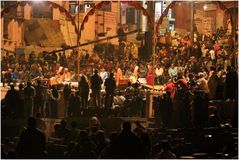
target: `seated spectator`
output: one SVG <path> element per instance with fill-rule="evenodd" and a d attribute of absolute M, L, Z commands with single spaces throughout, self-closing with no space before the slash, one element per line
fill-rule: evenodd
<path fill-rule="evenodd" d="M 120 92 L 119 94 L 114 96 L 113 98 L 113 102 L 114 106 L 113 108 L 122 106 L 124 103 L 126 99 L 125 98 Z"/>
<path fill-rule="evenodd" d="M 70 158 L 70 156 L 72 153 L 72 152 L 76 146 L 76 142 L 72 141 L 68 143 L 67 150 L 64 154 L 64 158 L 67 158 L 65 159 Z"/>
<path fill-rule="evenodd" d="M 54 127 L 54 131 L 51 136 L 51 137 L 56 138 L 60 138 L 60 132 L 59 134 L 60 130 L 60 127 L 62 127 L 58 124 L 55 124 Z"/>
<path fill-rule="evenodd" d="M 95 152 L 97 157 L 98 157 L 102 150 L 109 144 L 109 140 L 106 138 L 105 133 L 103 130 L 98 130 L 96 134 L 96 148 Z"/>
<path fill-rule="evenodd" d="M 168 141 L 162 141 L 161 144 L 162 147 L 162 151 L 157 155 L 157 159 L 176 159 L 177 158 L 175 154 L 170 151 L 170 147 Z"/>
<path fill-rule="evenodd" d="M 89 122 L 89 126 L 90 128 L 94 127 L 98 127 L 96 128 L 99 129 L 101 125 L 101 124 L 98 118 L 94 116 L 90 118 Z"/>
<path fill-rule="evenodd" d="M 112 152 L 113 154 L 112 146 L 116 139 L 117 139 L 118 133 L 116 132 L 112 132 L 109 137 L 110 139 L 110 140 L 107 146 L 103 149 L 98 157 L 98 158 L 107 159 L 113 159 L 112 156 L 113 158 Z"/>
<path fill-rule="evenodd" d="M 145 132 L 145 127 L 138 121 L 135 122 L 136 128 L 134 129 L 134 133 L 139 136 L 140 135 L 144 132 Z"/>
<path fill-rule="evenodd" d="M 60 126 L 59 133 L 60 138 L 63 138 L 63 140 L 65 144 L 69 141 L 70 137 L 70 130 L 67 128 L 66 127 L 67 124 L 65 120 L 63 119 L 61 122 Z"/>
<path fill-rule="evenodd" d="M 209 127 L 220 127 L 220 123 L 219 118 L 217 114 L 217 110 L 214 106 L 214 109 L 213 107 L 209 107 L 210 111 L 209 114 L 210 112 L 209 119 Z"/>
<path fill-rule="evenodd" d="M 7 155 L 6 158 L 7 159 L 16 159 L 17 157 L 17 156 L 14 150 L 10 150 Z"/>
<path fill-rule="evenodd" d="M 70 140 L 75 141 L 77 141 L 78 136 L 80 132 L 80 131 L 77 127 L 77 122 L 76 121 L 72 121 L 71 124 L 71 128 L 70 132 L 71 136 L 70 134 Z"/>
<path fill-rule="evenodd" d="M 140 140 L 142 144 L 143 148 L 144 159 L 145 158 L 151 158 L 151 146 L 150 135 L 147 133 L 145 132 L 140 135 Z"/>
<path fill-rule="evenodd" d="M 113 144 L 112 156 L 113 158 L 126 159 L 131 159 L 144 158 L 143 156 L 143 152 L 142 145 L 139 139 L 131 130 L 131 123 L 129 122 L 124 122 L 123 125 L 123 129 Z"/>
<path fill-rule="evenodd" d="M 14 142 L 11 141 L 10 138 L 6 137 L 8 138 L 5 138 L 3 142 L 4 144 L 4 152 L 5 150 L 7 154 L 8 152 L 15 149 L 15 145 Z"/>
<path fill-rule="evenodd" d="M 87 131 L 85 130 L 81 130 L 79 136 L 78 143 L 74 150 L 72 152 L 70 156 L 70 158 L 78 158 L 76 159 L 80 158 L 87 159 L 95 158 L 94 147 L 94 146 L 90 139 Z"/>
<path fill-rule="evenodd" d="M 6 159 L 7 155 L 7 152 L 6 152 L 3 144 L 1 144 L 1 157 L 2 159 Z"/>
<path fill-rule="evenodd" d="M 28 128 L 22 132 L 17 145 L 16 150 L 17 154 L 19 158 L 41 158 L 44 156 L 44 152 L 46 147 L 46 135 L 36 128 L 36 119 L 32 117 L 29 117 L 28 120 Z"/>
<path fill-rule="evenodd" d="M 157 159 L 158 154 L 161 152 L 161 143 L 156 143 L 152 148 L 152 152 L 151 156 L 153 159 Z"/>

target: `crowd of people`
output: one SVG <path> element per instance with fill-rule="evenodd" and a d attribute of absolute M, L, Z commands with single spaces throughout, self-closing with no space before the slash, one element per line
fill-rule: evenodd
<path fill-rule="evenodd" d="M 8 53 L 2 57 L 1 63 L 3 87 L 7 83 L 12 87 L 6 95 L 4 109 L 8 113 L 6 116 L 26 116 L 34 115 L 39 112 L 45 117 L 57 118 L 58 107 L 60 99 L 63 97 L 65 106 L 65 117 L 69 116 L 78 116 L 82 114 L 82 110 L 86 109 L 90 106 L 94 106 L 109 109 L 115 108 L 115 106 L 121 107 L 122 113 L 128 115 L 144 115 L 147 89 L 138 83 L 144 78 L 148 85 L 162 85 L 162 91 L 167 92 L 167 95 L 155 100 L 154 104 L 159 106 L 165 105 L 172 106 L 169 102 L 159 102 L 162 100 L 172 101 L 174 105 L 178 106 L 177 115 L 184 115 L 182 113 L 188 113 L 180 122 L 190 122 L 190 108 L 191 104 L 199 105 L 201 99 L 205 100 L 206 107 L 208 100 L 229 100 L 237 103 L 237 97 L 238 93 L 237 86 L 238 77 L 237 72 L 237 46 L 235 46 L 233 37 L 224 34 L 225 31 L 221 28 L 214 34 L 210 36 L 195 33 L 193 46 L 190 45 L 190 35 L 187 34 L 183 36 L 177 33 L 173 36 L 166 36 L 165 41 L 158 40 L 156 56 L 156 62 L 153 67 L 152 61 L 148 61 L 140 58 L 136 59 L 128 53 L 126 59 L 112 59 L 112 55 L 107 59 L 102 58 L 95 53 L 91 55 L 88 53 L 81 55 L 81 74 L 77 75 L 77 53 L 73 52 L 68 56 L 64 53 L 42 53 L 37 56 L 33 51 L 29 56 L 27 61 L 23 54 L 17 57 Z M 63 95 L 59 89 L 58 83 L 54 83 L 47 86 L 45 79 L 51 79 L 54 77 L 56 81 L 62 82 L 66 81 L 70 83 L 78 80 L 79 76 L 81 77 L 78 83 L 78 86 L 75 91 L 70 84 L 66 84 L 63 89 Z M 122 90 L 120 87 L 120 80 L 128 78 L 128 86 Z M 167 112 L 171 112 L 170 107 L 159 107 L 162 113 L 163 108 L 167 108 Z M 16 84 L 19 84 L 19 90 L 15 89 Z M 34 80 L 38 83 L 32 84 Z M 169 117 L 163 114 L 162 117 Z M 127 111 L 131 106 L 131 109 Z"/>
<path fill-rule="evenodd" d="M 226 127 L 223 129 L 216 128 L 209 130 L 184 130 L 180 131 L 166 130 L 148 130 L 138 121 L 135 122 L 135 126 L 133 129 L 131 122 L 126 121 L 122 123 L 122 132 L 112 131 L 107 133 L 102 126 L 100 122 L 96 117 L 92 117 L 89 122 L 89 127 L 85 128 L 79 128 L 76 121 L 71 121 L 70 126 L 64 118 L 60 123 L 54 126 L 54 132 L 47 138 L 41 126 L 39 126 L 39 120 L 33 117 L 29 117 L 27 122 L 28 126 L 22 131 L 19 137 L 12 138 L 6 137 L 2 140 L 1 149 L 1 157 L 5 159 L 26 158 L 55 158 L 53 159 L 62 158 L 68 159 L 75 158 L 94 159 L 98 158 L 103 159 L 143 159 L 141 158 L 172 159 L 181 158 L 190 156 L 192 158 L 234 158 L 238 156 L 236 148 L 236 142 L 233 138 L 232 133 L 234 133 L 230 127 Z"/>
<path fill-rule="evenodd" d="M 2 58 L 1 65 L 3 86 L 9 84 L 10 88 L 2 102 L 2 118 L 9 118 L 35 116 L 28 119 L 28 127 L 22 131 L 20 136 L 12 139 L 6 138 L 2 141 L 1 150 L 2 158 L 136 158 L 179 158 L 186 155 L 198 158 L 194 152 L 206 152 L 207 158 L 225 158 L 238 156 L 230 129 L 232 127 L 237 128 L 237 111 L 229 124 L 222 125 L 218 115 L 216 107 L 209 106 L 209 100 L 231 101 L 237 107 L 238 101 L 237 48 L 234 44 L 232 36 L 225 36 L 223 29 L 218 29 L 216 34 L 209 36 L 196 34 L 193 47 L 190 44 L 189 35 L 184 36 L 177 34 L 169 38 L 165 42 L 159 41 L 157 48 L 156 62 L 154 67 L 152 62 L 142 59 L 136 59 L 128 53 L 129 57 L 121 60 L 107 59 L 87 54 L 81 57 L 81 75 L 77 74 L 77 55 L 74 51 L 68 58 L 65 53 L 55 54 L 43 54 L 38 57 L 32 52 L 26 62 L 24 56 L 17 57 L 8 54 Z M 130 122 L 123 123 L 121 132 L 106 133 L 95 116 L 88 128 L 77 128 L 77 121 L 70 122 L 70 127 L 66 120 L 62 120 L 60 124 L 55 124 L 53 134 L 46 138 L 44 131 L 46 127 L 41 117 L 58 118 L 58 108 L 60 100 L 64 99 L 65 117 L 76 117 L 83 116 L 91 106 L 102 108 L 107 111 L 105 115 L 110 116 L 112 108 L 116 111 L 118 116 L 144 116 L 148 89 L 139 83 L 140 79 L 145 79 L 148 85 L 162 85 L 162 96 L 154 96 L 153 101 L 154 113 L 156 128 L 163 128 L 163 131 L 151 132 L 138 122 L 133 130 Z M 58 85 L 46 85 L 44 79 L 54 77 L 70 82 L 78 81 L 78 76 L 80 79 L 76 88 L 66 83 L 61 91 Z M 214 135 L 211 130 L 205 135 L 201 133 L 204 127 L 224 128 L 225 132 L 221 131 Z M 191 134 L 190 136 L 172 138 L 173 134 L 169 133 L 169 128 L 183 128 L 185 132 L 180 134 L 178 129 L 176 136 Z M 129 78 L 127 86 L 121 90 L 120 80 Z M 191 153 L 186 147 L 186 139 L 190 141 Z M 185 148 L 184 154 L 179 152 Z M 178 142 L 183 138 L 185 142 Z M 188 131 L 193 128 L 197 131 Z M 222 152 L 220 156 L 215 153 Z M 203 147 L 199 145 L 205 143 Z"/>

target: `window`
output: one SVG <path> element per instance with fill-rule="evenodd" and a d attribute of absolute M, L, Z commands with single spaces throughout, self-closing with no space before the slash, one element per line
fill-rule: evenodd
<path fill-rule="evenodd" d="M 157 21 L 160 17 L 162 13 L 162 2 L 156 2 L 155 5 L 155 21 Z"/>
<path fill-rule="evenodd" d="M 78 12 L 78 2 L 76 1 L 70 1 L 69 4 L 69 12 L 72 14 L 77 14 Z M 80 9 L 81 9 L 81 8 L 80 7 Z"/>
<path fill-rule="evenodd" d="M 9 19 L 5 18 L 4 19 L 4 23 L 3 21 L 4 24 L 3 28 L 4 30 L 3 33 L 4 31 L 3 35 L 4 39 L 8 39 L 8 29 Z"/>
<path fill-rule="evenodd" d="M 96 27 L 95 30 L 96 28 L 95 33 L 99 36 L 104 36 L 105 31 L 104 20 L 104 11 L 99 10 L 95 12 L 97 13 L 95 14 L 96 18 L 96 23 L 95 21 L 96 25 Z"/>
<path fill-rule="evenodd" d="M 70 1 L 69 4 L 70 2 L 69 7 L 69 12 L 72 14 L 77 14 L 78 12 L 78 5 L 80 8 L 79 9 L 79 13 L 86 13 L 88 8 L 92 8 L 94 5 L 94 3 L 90 3 L 78 4 L 78 1 Z"/>
<path fill-rule="evenodd" d="M 126 24 L 135 24 L 135 8 L 126 8 Z"/>
<path fill-rule="evenodd" d="M 17 2 L 15 1 L 1 1 L 1 8 L 3 8 L 15 3 Z"/>
<path fill-rule="evenodd" d="M 19 17 L 23 18 L 24 16 L 24 7 L 19 5 L 17 8 L 17 17 Z"/>
<path fill-rule="evenodd" d="M 101 9 L 101 10 L 106 11 L 112 12 L 111 11 L 111 4 L 107 5 L 103 5 Z"/>
<path fill-rule="evenodd" d="M 33 5 L 32 8 L 32 17 L 35 18 L 52 18 L 52 7 L 46 3 L 42 2 L 40 2 L 38 3 Z"/>

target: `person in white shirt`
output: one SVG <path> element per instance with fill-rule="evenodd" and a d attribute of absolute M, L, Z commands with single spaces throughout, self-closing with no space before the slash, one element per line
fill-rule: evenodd
<path fill-rule="evenodd" d="M 163 83 L 163 79 L 164 69 L 163 68 L 159 63 L 156 67 L 155 71 L 156 77 L 155 76 L 156 81 L 155 79 L 156 84 L 162 85 Z"/>
<path fill-rule="evenodd" d="M 207 82 L 208 84 L 208 81 L 203 77 L 205 77 L 204 73 L 200 72 L 198 73 L 199 79 L 197 81 L 197 85 L 198 85 L 200 90 L 202 90 L 206 93 L 210 92 L 209 91 Z"/>
<path fill-rule="evenodd" d="M 105 81 L 108 77 L 108 73 L 106 71 L 104 67 L 102 67 L 100 74 L 100 76 L 102 79 L 103 80 L 102 87 L 104 87 L 104 83 Z"/>
<path fill-rule="evenodd" d="M 137 64 L 136 63 L 134 70 L 133 75 L 136 80 L 138 79 L 138 70 L 139 68 Z"/>
<path fill-rule="evenodd" d="M 215 60 L 216 59 L 215 54 L 215 52 L 212 48 L 209 52 L 211 60 Z"/>
<path fill-rule="evenodd" d="M 206 57 L 206 56 L 208 49 L 207 50 L 205 44 L 203 44 L 201 48 L 202 56 L 202 57 Z"/>

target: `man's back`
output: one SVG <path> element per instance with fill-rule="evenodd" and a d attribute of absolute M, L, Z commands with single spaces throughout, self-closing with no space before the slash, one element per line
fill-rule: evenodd
<path fill-rule="evenodd" d="M 105 82 L 106 90 L 108 92 L 114 92 L 116 86 L 116 82 L 114 78 L 107 78 Z"/>
<path fill-rule="evenodd" d="M 24 158 L 40 158 L 43 156 L 46 145 L 46 138 L 45 134 L 38 130 L 38 129 L 33 128 L 29 128 L 25 130 L 24 130 L 21 135 L 17 146 L 16 150 L 19 156 L 19 157 Z"/>
<path fill-rule="evenodd" d="M 26 86 L 28 87 L 24 88 L 24 93 L 26 98 L 29 98 L 35 96 L 34 93 L 35 95 L 34 91 L 35 92 L 34 88 L 30 86 Z"/>
<path fill-rule="evenodd" d="M 37 85 L 36 87 L 35 85 L 36 97 L 40 96 L 41 97 L 45 96 L 44 95 L 44 87 L 41 85 Z"/>
<path fill-rule="evenodd" d="M 17 102 L 19 97 L 18 96 L 18 90 L 17 92 L 14 88 L 14 90 L 8 90 L 6 96 L 4 97 L 12 103 L 16 103 Z"/>
<path fill-rule="evenodd" d="M 101 89 L 101 85 L 103 82 L 100 76 L 97 75 L 99 74 L 94 74 L 91 78 L 91 88 L 94 90 L 100 90 Z"/>
<path fill-rule="evenodd" d="M 142 146 L 138 137 L 131 132 L 125 132 L 123 131 L 118 137 L 116 141 L 115 140 L 114 149 L 114 156 L 117 156 L 114 158 L 124 158 L 128 159 L 132 158 L 136 159 L 139 158 L 143 158 L 142 156 L 143 153 Z"/>

